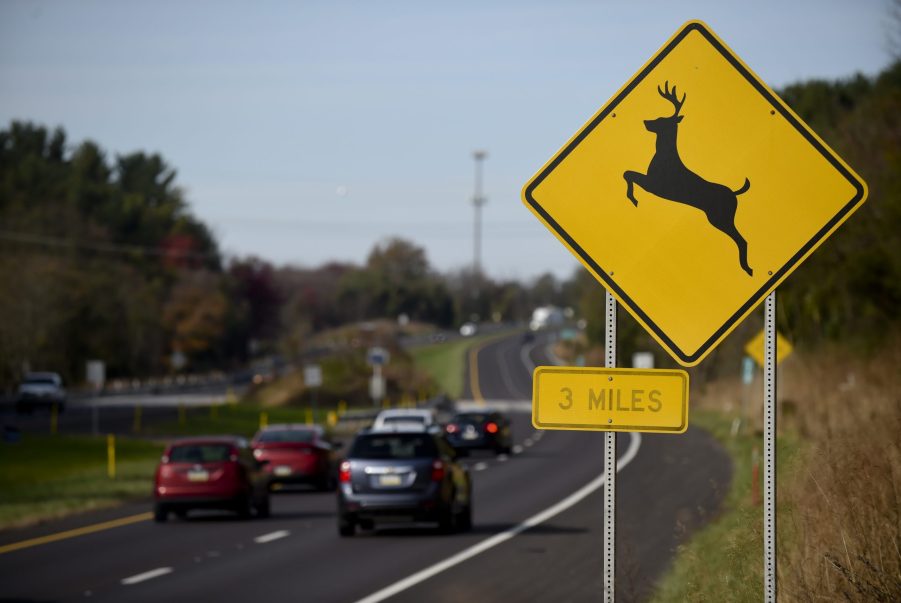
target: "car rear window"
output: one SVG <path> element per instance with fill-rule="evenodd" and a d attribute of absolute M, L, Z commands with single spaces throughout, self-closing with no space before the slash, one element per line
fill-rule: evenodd
<path fill-rule="evenodd" d="M 426 434 L 374 434 L 372 435 L 358 436 L 354 443 L 348 456 L 357 459 L 396 459 L 427 458 L 437 456 L 437 449 L 432 437 Z"/>
<path fill-rule="evenodd" d="M 169 458 L 170 462 L 203 463 L 224 461 L 228 460 L 232 452 L 232 446 L 225 444 L 204 444 L 200 445 L 182 445 L 174 446 L 170 451 Z"/>
<path fill-rule="evenodd" d="M 277 443 L 281 442 L 290 443 L 310 443 L 314 441 L 315 437 L 315 432 L 311 430 L 297 429 L 292 430 L 271 430 L 263 431 L 257 438 L 257 442 L 272 443 Z"/>
<path fill-rule="evenodd" d="M 483 422 L 489 418 L 488 415 L 471 413 L 457 415 L 454 419 L 454 422 L 460 422 L 479 423 Z"/>
<path fill-rule="evenodd" d="M 23 380 L 23 384 L 36 385 L 56 385 L 56 381 L 52 378 L 48 377 L 28 377 Z"/>
<path fill-rule="evenodd" d="M 393 416 L 383 417 L 382 424 L 389 424 L 412 423 L 425 424 L 425 417 L 418 415 L 397 415 Z"/>

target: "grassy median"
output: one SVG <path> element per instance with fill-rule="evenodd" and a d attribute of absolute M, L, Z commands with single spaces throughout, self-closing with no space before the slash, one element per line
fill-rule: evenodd
<path fill-rule="evenodd" d="M 162 444 L 146 440 L 116 437 L 116 477 L 112 480 L 107 473 L 107 437 L 30 435 L 26 433 L 19 442 L 0 444 L 0 522 L 0 528 L 22 526 L 67 515 L 75 512 L 111 506 L 124 500 L 148 497 L 152 494 L 152 475 L 163 448 Z"/>
<path fill-rule="evenodd" d="M 454 340 L 449 342 L 413 348 L 409 352 L 418 368 L 427 372 L 438 385 L 440 391 L 455 399 L 462 397 L 465 389 L 464 381 L 470 348 L 481 345 L 489 341 L 509 335 L 509 333 L 484 335 Z"/>

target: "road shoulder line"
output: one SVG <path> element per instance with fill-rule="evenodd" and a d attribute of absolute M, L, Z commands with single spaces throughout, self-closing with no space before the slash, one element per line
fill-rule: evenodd
<path fill-rule="evenodd" d="M 150 520 L 154 515 L 150 512 L 146 512 L 139 514 L 130 516 L 60 532 L 0 546 L 0 555 L 45 544 L 115 528 L 131 524 Z"/>

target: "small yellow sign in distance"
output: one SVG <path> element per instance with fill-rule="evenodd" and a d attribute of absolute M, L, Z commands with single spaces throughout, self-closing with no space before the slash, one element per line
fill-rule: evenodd
<path fill-rule="evenodd" d="M 745 347 L 745 352 L 755 360 L 759 367 L 763 367 L 765 360 L 765 351 L 764 347 L 765 341 L 765 331 L 761 330 L 756 336 L 749 341 Z M 779 363 L 792 353 L 793 347 L 790 342 L 777 331 L 776 338 L 776 363 Z"/>
<path fill-rule="evenodd" d="M 532 421 L 535 428 L 542 429 L 674 433 L 684 433 L 688 425 L 688 407 L 689 375 L 683 370 L 569 367 L 539 367 L 534 370 L 533 383 Z"/>
<path fill-rule="evenodd" d="M 867 197 L 866 183 L 701 21 L 686 23 L 538 172 L 523 188 L 523 202 L 680 364 L 695 366 L 849 217 Z"/>

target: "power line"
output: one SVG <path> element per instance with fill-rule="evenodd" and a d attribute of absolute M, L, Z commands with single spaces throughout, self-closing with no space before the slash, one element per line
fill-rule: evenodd
<path fill-rule="evenodd" d="M 162 249 L 155 247 L 96 242 L 91 242 L 69 238 L 57 237 L 12 231 L 0 230 L 0 240 L 57 248 L 70 249 L 74 247 L 85 250 L 125 255 L 160 256 L 196 259 L 209 259 L 221 257 L 220 254 L 172 248 L 168 249 Z"/>

